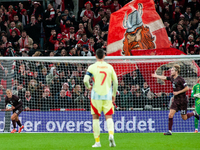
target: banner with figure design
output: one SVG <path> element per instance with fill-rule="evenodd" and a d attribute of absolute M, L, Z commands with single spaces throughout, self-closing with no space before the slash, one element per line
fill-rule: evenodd
<path fill-rule="evenodd" d="M 127 4 L 122 8 L 116 12 L 112 14 L 111 15 L 109 27 L 108 38 L 107 55 L 110 56 L 121 56 L 123 55 L 128 56 L 133 55 L 133 50 L 143 49 L 147 50 L 148 49 L 152 49 L 169 48 L 171 44 L 169 40 L 164 26 L 162 21 L 160 17 L 157 13 L 155 9 L 154 2 L 153 0 L 133 0 Z"/>

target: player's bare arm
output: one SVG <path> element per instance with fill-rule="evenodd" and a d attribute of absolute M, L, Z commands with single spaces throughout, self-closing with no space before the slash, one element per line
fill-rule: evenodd
<path fill-rule="evenodd" d="M 166 76 L 162 76 L 158 75 L 155 73 L 151 75 L 153 76 L 151 77 L 154 77 L 162 80 L 166 80 L 168 78 Z"/>
<path fill-rule="evenodd" d="M 185 88 L 179 91 L 175 92 L 173 92 L 174 95 L 178 95 L 182 93 L 186 92 L 190 89 L 189 88 L 187 85 Z"/>
<path fill-rule="evenodd" d="M 115 96 L 112 96 L 112 101 L 114 104 L 115 100 Z"/>

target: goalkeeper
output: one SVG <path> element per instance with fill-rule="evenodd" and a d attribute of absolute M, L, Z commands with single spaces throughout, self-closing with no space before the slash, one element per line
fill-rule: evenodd
<path fill-rule="evenodd" d="M 96 56 L 97 62 L 89 66 L 89 67 L 84 78 L 84 83 L 86 87 L 90 90 L 91 90 L 91 113 L 93 117 L 93 132 L 95 140 L 95 144 L 91 147 L 101 147 L 100 140 L 100 133 L 99 116 L 100 116 L 102 111 L 103 111 L 106 119 L 109 135 L 110 147 L 114 147 L 116 146 L 114 140 L 114 123 L 112 117 L 113 113 L 114 115 L 114 110 L 112 102 L 114 102 L 118 85 L 117 75 L 116 74 L 112 66 L 104 61 L 105 56 L 104 51 L 105 50 L 99 49 L 96 52 Z M 93 77 L 94 81 L 94 83 L 92 87 L 89 83 L 89 82 L 90 77 Z M 113 84 L 113 89 L 112 86 L 112 82 Z"/>
<path fill-rule="evenodd" d="M 198 77 L 198 83 L 195 85 L 194 85 L 192 90 L 191 97 L 194 97 L 195 99 L 195 109 L 199 115 L 200 111 L 200 82 L 199 84 L 200 80 L 200 74 Z M 194 122 L 195 124 L 195 133 L 198 133 L 198 119 L 195 118 Z"/>

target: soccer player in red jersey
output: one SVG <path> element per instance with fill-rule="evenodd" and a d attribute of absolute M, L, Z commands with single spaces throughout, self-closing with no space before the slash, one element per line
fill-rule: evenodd
<path fill-rule="evenodd" d="M 171 69 L 171 76 L 168 77 L 164 76 L 157 75 L 156 73 L 152 74 L 152 77 L 155 77 L 162 80 L 170 80 L 172 83 L 173 88 L 173 92 L 174 98 L 173 96 L 171 107 L 170 105 L 169 120 L 168 124 L 169 130 L 169 131 L 163 134 L 166 135 L 172 135 L 172 133 L 173 117 L 177 111 L 178 113 L 179 109 L 181 112 L 181 116 L 183 120 L 186 120 L 193 116 L 195 116 L 199 121 L 199 116 L 196 111 L 190 112 L 192 113 L 187 113 L 187 107 L 188 101 L 186 95 L 186 93 L 189 89 L 186 82 L 185 81 L 180 75 L 179 77 L 180 70 L 180 66 L 177 64 L 175 64 Z"/>
<path fill-rule="evenodd" d="M 18 117 L 21 112 L 23 111 L 22 106 L 22 102 L 19 98 L 18 96 L 13 95 L 10 89 L 8 89 L 6 90 L 6 94 L 7 96 L 5 98 L 5 105 L 10 104 L 13 106 L 9 109 L 6 108 L 6 111 L 10 111 L 13 110 L 13 113 L 11 117 L 12 122 L 13 126 L 13 131 L 12 129 L 11 133 L 15 133 L 17 131 L 16 128 L 16 121 L 17 123 L 20 127 L 19 132 L 18 130 L 19 134 L 24 127 L 21 123 Z"/>

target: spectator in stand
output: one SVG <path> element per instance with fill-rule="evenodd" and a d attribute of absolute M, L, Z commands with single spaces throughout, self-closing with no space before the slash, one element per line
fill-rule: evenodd
<path fill-rule="evenodd" d="M 130 107 L 130 110 L 133 110 L 133 108 L 144 108 L 147 102 L 147 99 L 141 95 L 141 91 L 139 90 L 137 90 L 134 97 L 133 96 L 133 100 L 131 104 L 132 107 Z"/>
<path fill-rule="evenodd" d="M 197 29 L 196 28 L 198 27 L 199 19 L 198 17 L 194 17 L 191 21 L 191 28 Z M 196 32 L 194 32 L 195 34 L 196 36 Z"/>
<path fill-rule="evenodd" d="M 76 85 L 75 79 L 71 78 L 73 79 L 70 79 L 72 90 L 74 93 L 74 89 Z"/>
<path fill-rule="evenodd" d="M 132 95 L 135 95 L 136 90 L 136 86 L 135 85 L 131 85 L 131 87 L 130 91 Z"/>
<path fill-rule="evenodd" d="M 107 6 L 102 5 L 101 7 L 107 9 L 108 7 L 111 11 L 111 13 L 112 13 L 120 9 L 121 8 L 123 7 L 118 3 L 118 0 L 114 0 L 112 4 Z"/>
<path fill-rule="evenodd" d="M 60 56 L 64 57 L 67 56 L 67 51 L 64 49 L 62 49 L 60 55 Z"/>
<path fill-rule="evenodd" d="M 103 9 L 99 7 L 97 17 L 94 17 L 93 20 L 93 26 L 94 26 L 99 22 L 101 21 L 105 14 L 104 9 Z M 100 0 L 100 2 L 104 2 L 101 0 Z M 101 3 L 100 4 L 101 6 Z"/>
<path fill-rule="evenodd" d="M 143 85 L 142 89 L 141 89 L 142 91 L 142 95 L 145 97 L 147 97 L 147 95 L 150 90 L 150 88 L 148 84 L 146 83 L 148 82 L 144 82 Z"/>
<path fill-rule="evenodd" d="M 17 26 L 16 25 L 14 21 L 13 20 L 10 24 L 11 29 L 9 30 L 10 32 L 10 36 L 11 34 L 11 33 L 14 29 L 16 31 L 18 36 L 22 35 L 21 34 L 19 29 L 15 27 Z"/>
<path fill-rule="evenodd" d="M 49 74 L 46 76 L 46 79 L 47 85 L 50 85 L 52 82 L 54 78 L 58 78 L 58 76 L 57 71 L 55 67 L 52 67 Z"/>
<path fill-rule="evenodd" d="M 56 21 L 55 21 L 58 26 L 60 27 L 60 24 L 65 24 L 68 17 L 67 18 L 67 14 L 63 13 L 61 15 L 61 12 L 58 12 L 56 19 Z"/>
<path fill-rule="evenodd" d="M 75 40 L 78 41 L 81 39 L 82 34 L 84 34 L 84 29 L 80 29 L 76 32 L 75 36 Z"/>
<path fill-rule="evenodd" d="M 57 107 L 55 108 L 72 108 L 73 104 L 72 105 L 72 101 L 70 97 L 66 96 L 66 91 L 65 90 L 61 90 L 60 93 L 59 98 L 58 96 Z"/>
<path fill-rule="evenodd" d="M 79 23 L 78 28 L 79 26 L 79 29 L 83 30 L 83 33 L 86 33 L 84 26 L 84 24 L 83 23 Z"/>
<path fill-rule="evenodd" d="M 41 30 L 40 25 L 41 24 L 37 23 L 35 16 L 31 16 L 31 22 L 23 28 L 25 29 L 23 30 L 26 30 L 28 35 L 30 36 L 31 39 L 32 37 L 33 42 L 39 43 L 41 41 L 39 40 L 41 35 L 40 30 Z"/>
<path fill-rule="evenodd" d="M 4 54 L 6 50 L 6 48 L 4 47 L 2 42 L 0 42 L 0 57 L 4 56 Z"/>
<path fill-rule="evenodd" d="M 41 16 L 42 12 L 42 7 L 40 3 L 35 1 L 36 2 L 32 2 L 32 6 L 29 12 L 29 17 L 34 16 L 36 17 L 34 18 L 39 18 L 37 17 Z"/>
<path fill-rule="evenodd" d="M 197 36 L 196 37 L 195 44 L 196 48 L 200 48 L 200 34 Z M 196 52 L 197 52 L 197 51 L 196 50 Z"/>
<path fill-rule="evenodd" d="M 41 81 L 43 85 L 46 85 L 47 84 L 46 79 L 47 73 L 47 69 L 45 68 L 42 69 L 42 74 L 40 74 L 39 79 L 40 77 L 39 81 Z"/>
<path fill-rule="evenodd" d="M 121 93 L 120 91 L 120 102 L 119 100 L 120 106 L 119 104 L 120 110 L 124 111 L 129 109 L 127 108 L 131 107 L 129 105 L 131 102 L 133 98 L 132 94 L 128 89 L 128 87 L 125 87 Z"/>
<path fill-rule="evenodd" d="M 197 0 L 191 0 L 188 4 L 188 5 L 191 9 L 192 16 L 195 16 L 196 11 L 198 11 L 200 7 L 199 1 L 198 3 Z"/>
<path fill-rule="evenodd" d="M 54 29 L 56 25 L 55 22 L 55 18 L 56 20 L 55 15 L 55 11 L 52 4 L 50 4 L 52 3 L 48 4 L 48 7 L 44 14 L 44 19 L 45 33 L 46 38 L 49 38 L 50 36 L 51 29 Z"/>
<path fill-rule="evenodd" d="M 79 55 L 74 47 L 72 47 L 69 52 L 69 56 L 80 56 L 80 51 L 78 51 L 79 53 Z"/>
<path fill-rule="evenodd" d="M 180 8 L 181 7 L 177 6 L 175 8 L 175 12 L 174 10 L 173 15 L 174 22 L 178 22 L 178 21 L 180 18 L 181 13 Z"/>
<path fill-rule="evenodd" d="M 33 79 L 37 81 L 38 84 L 39 81 L 40 80 L 38 71 L 34 71 L 32 78 Z"/>
<path fill-rule="evenodd" d="M 102 20 L 98 23 L 99 25 L 101 30 L 104 31 L 108 31 L 108 20 L 107 16 L 102 17 Z"/>
<path fill-rule="evenodd" d="M 61 50 L 65 49 L 65 46 L 63 42 L 59 42 L 59 44 L 57 50 L 53 53 L 55 53 L 55 56 L 60 56 L 61 54 Z"/>
<path fill-rule="evenodd" d="M 67 19 L 65 22 L 61 23 L 60 24 L 61 33 L 65 32 L 64 33 L 66 34 L 69 33 L 69 30 L 71 26 L 71 22 L 70 19 Z"/>
<path fill-rule="evenodd" d="M 30 56 L 32 56 L 34 54 L 36 53 L 34 52 L 41 51 L 37 43 L 33 43 L 33 48 L 31 49 L 30 50 L 28 54 Z"/>
<path fill-rule="evenodd" d="M 178 22 L 178 23 L 173 24 L 171 28 L 171 32 L 174 31 L 178 30 L 177 29 L 178 24 L 179 25 L 183 25 L 184 21 L 184 19 L 180 19 Z"/>
<path fill-rule="evenodd" d="M 62 86 L 66 80 L 67 82 L 67 79 L 65 75 L 65 71 L 64 70 L 60 70 L 62 71 L 59 71 L 59 81 L 61 84 Z"/>
<path fill-rule="evenodd" d="M 188 41 L 186 45 L 186 52 L 189 56 L 189 54 L 194 55 L 195 53 L 195 46 L 194 48 L 195 44 L 193 35 L 189 35 L 188 37 Z"/>
<path fill-rule="evenodd" d="M 57 40 L 56 41 L 52 40 L 53 36 L 51 38 L 50 42 L 53 43 L 54 43 L 54 50 L 57 50 L 59 48 L 60 49 L 64 47 L 66 47 L 65 42 L 63 38 L 62 34 L 59 33 L 57 36 Z"/>
<path fill-rule="evenodd" d="M 111 14 L 111 10 L 109 9 L 110 8 L 106 9 L 106 16 L 108 20 L 108 22 L 109 22 Z"/>
<path fill-rule="evenodd" d="M 144 82 L 144 80 L 140 72 L 139 73 L 139 69 L 136 70 L 126 75 L 125 77 L 127 80 L 126 79 L 127 83 L 125 84 L 135 84 L 133 85 L 139 84 L 137 85 L 142 86 Z"/>
<path fill-rule="evenodd" d="M 32 95 L 31 97 L 31 92 L 29 91 L 25 91 L 25 93 L 22 98 L 23 105 L 23 109 L 27 111 L 31 110 L 32 109 L 38 109 L 38 103 L 34 97 Z M 35 96 L 35 93 L 34 94 Z"/>
<path fill-rule="evenodd" d="M 177 35 L 181 35 L 181 37 L 185 39 L 186 33 L 184 30 L 183 25 L 179 24 L 178 23 L 176 33 Z"/>
<path fill-rule="evenodd" d="M 87 1 L 84 6 L 85 6 L 86 9 L 81 12 L 80 17 L 86 16 L 87 18 L 92 19 L 94 18 L 94 12 L 90 9 L 94 7 L 93 6 L 91 2 L 89 1 Z"/>
<path fill-rule="evenodd" d="M 66 81 L 62 86 L 62 90 L 65 90 L 66 92 L 66 96 L 67 96 L 71 98 L 72 97 L 71 93 L 69 89 L 69 85 Z"/>
<path fill-rule="evenodd" d="M 54 50 L 54 44 L 55 44 L 57 40 L 56 31 L 57 30 L 53 29 L 51 31 L 51 35 L 48 41 L 47 42 L 47 47 L 46 45 L 47 49 L 48 49 L 52 51 Z"/>
<path fill-rule="evenodd" d="M 14 16 L 18 13 L 13 9 L 13 6 L 11 4 L 8 8 L 8 14 L 7 12 L 8 18 L 10 22 L 14 20 Z"/>
<path fill-rule="evenodd" d="M 32 38 L 30 38 L 27 34 L 25 30 L 23 30 L 22 33 L 21 37 L 22 36 L 19 40 L 18 42 L 19 44 L 20 51 L 23 49 L 25 49 L 25 51 L 29 51 L 33 46 L 33 42 Z"/>
<path fill-rule="evenodd" d="M 118 89 L 121 93 L 125 88 L 125 82 L 122 80 L 119 85 L 118 88 Z"/>
<path fill-rule="evenodd" d="M 196 19 L 200 21 L 200 10 L 197 10 L 195 14 L 195 17 L 198 18 Z"/>
<path fill-rule="evenodd" d="M 24 6 L 23 3 L 19 2 L 17 10 L 17 15 L 20 16 L 22 14 L 20 14 L 22 10 L 23 8 L 24 10 Z M 17 7 L 17 6 L 16 5 L 16 7 Z"/>
<path fill-rule="evenodd" d="M 50 57 L 54 57 L 55 55 L 55 53 L 54 52 L 50 52 L 49 55 Z"/>
<path fill-rule="evenodd" d="M 87 38 L 87 34 L 82 34 L 81 38 L 82 37 L 77 43 L 76 45 L 76 49 L 79 44 L 79 47 L 83 46 L 85 44 L 86 46 L 89 42 L 89 39 Z"/>
<path fill-rule="evenodd" d="M 63 13 L 65 14 L 67 18 L 64 20 L 70 19 L 71 21 L 71 17 L 69 15 L 69 10 L 67 9 L 65 9 Z"/>
<path fill-rule="evenodd" d="M 155 99 L 154 97 L 153 104 L 152 102 L 153 107 L 157 108 L 161 107 L 159 108 L 165 109 L 169 106 L 168 105 L 170 99 L 167 95 L 167 94 L 163 92 L 159 92 L 158 94 L 157 92 Z"/>
<path fill-rule="evenodd" d="M 186 33 L 187 36 L 189 33 L 190 23 L 189 19 L 185 18 L 184 21 L 183 25 L 185 29 Z"/>
<path fill-rule="evenodd" d="M 80 21 L 79 23 L 84 24 L 88 22 L 89 18 L 88 17 L 84 15 Z"/>
<path fill-rule="evenodd" d="M 43 111 L 48 111 L 53 108 L 54 108 L 55 104 L 54 103 L 54 99 L 51 95 L 51 93 L 49 89 L 47 88 L 45 88 L 43 93 L 42 96 L 41 101 L 40 99 L 41 109 Z"/>
<path fill-rule="evenodd" d="M 14 23 L 15 21 L 16 28 L 20 30 L 20 33 L 23 29 L 23 25 L 22 22 L 19 21 L 19 19 L 18 15 L 15 15 L 14 18 Z"/>
<path fill-rule="evenodd" d="M 140 86 L 137 84 L 135 85 L 136 91 L 138 90 L 141 90 Z"/>
<path fill-rule="evenodd" d="M 187 6 L 186 8 L 185 15 L 184 13 L 185 18 L 187 18 L 189 20 L 193 19 L 192 18 L 191 7 Z"/>
<path fill-rule="evenodd" d="M 13 47 L 15 51 L 18 51 L 19 47 L 18 42 L 20 37 L 18 36 L 16 30 L 14 30 L 11 32 L 11 36 L 9 38 L 10 43 L 11 42 Z"/>
<path fill-rule="evenodd" d="M 90 37 L 93 37 L 91 36 L 95 37 L 95 41 L 97 41 L 99 38 L 101 31 L 99 25 L 95 25 L 93 29 L 92 30 L 91 23 L 91 19 L 89 19 L 88 24 L 88 31 L 90 31 L 86 34 Z"/>
<path fill-rule="evenodd" d="M 38 86 L 37 88 L 38 84 L 37 81 L 34 79 L 30 80 L 30 82 L 28 84 L 28 91 L 30 91 L 31 95 L 36 96 L 36 94 L 38 91 Z"/>
<path fill-rule="evenodd" d="M 81 56 L 92 56 L 92 53 L 89 51 L 87 43 L 86 45 L 85 43 L 82 47 Z"/>
<path fill-rule="evenodd" d="M 67 33 L 65 39 L 66 37 L 69 41 L 71 47 L 71 45 L 76 45 L 76 41 L 77 42 L 75 38 L 75 28 L 74 27 L 70 27 L 69 29 L 69 33 Z"/>
<path fill-rule="evenodd" d="M 42 56 L 42 53 L 40 51 L 36 51 L 32 56 L 33 57 L 37 57 Z"/>
<path fill-rule="evenodd" d="M 80 85 L 76 85 L 72 94 L 72 99 L 74 104 L 74 108 L 85 108 L 84 103 L 85 105 L 85 99 L 84 94 L 81 89 L 81 86 Z"/>
<path fill-rule="evenodd" d="M 7 22 L 8 20 L 8 15 L 4 13 L 3 9 L 1 7 L 0 9 L 0 18 L 1 18 L 3 22 Z"/>
<path fill-rule="evenodd" d="M 7 48 L 8 46 L 9 40 L 8 42 L 7 36 L 3 35 L 2 37 L 3 47 Z"/>
<path fill-rule="evenodd" d="M 25 26 L 29 24 L 29 17 L 27 13 L 27 10 L 26 9 L 22 9 L 20 14 L 19 17 L 21 19 L 18 19 L 22 22 L 23 26 Z"/>
<path fill-rule="evenodd" d="M 64 72 L 65 71 L 59 71 L 59 77 L 58 78 L 54 78 L 52 81 L 51 86 L 50 84 L 50 89 L 52 92 L 53 90 L 55 94 L 56 93 L 60 92 L 60 91 L 62 87 L 62 86 L 66 80 L 65 76 L 63 75 L 65 75 Z"/>
<path fill-rule="evenodd" d="M 95 45 L 94 37 L 91 37 L 89 38 L 88 49 L 92 54 L 94 57 L 96 54 L 96 50 L 98 49 L 97 45 Z"/>
<path fill-rule="evenodd" d="M 5 31 L 3 32 L 7 32 L 8 31 L 9 33 L 9 29 L 7 29 L 7 22 L 4 22 L 2 19 L 2 17 L 0 17 L 0 32 Z"/>
<path fill-rule="evenodd" d="M 5 47 L 4 56 L 15 56 L 15 52 L 13 46 L 12 48 L 12 44 L 13 43 L 9 42 L 7 43 L 7 47 Z"/>

